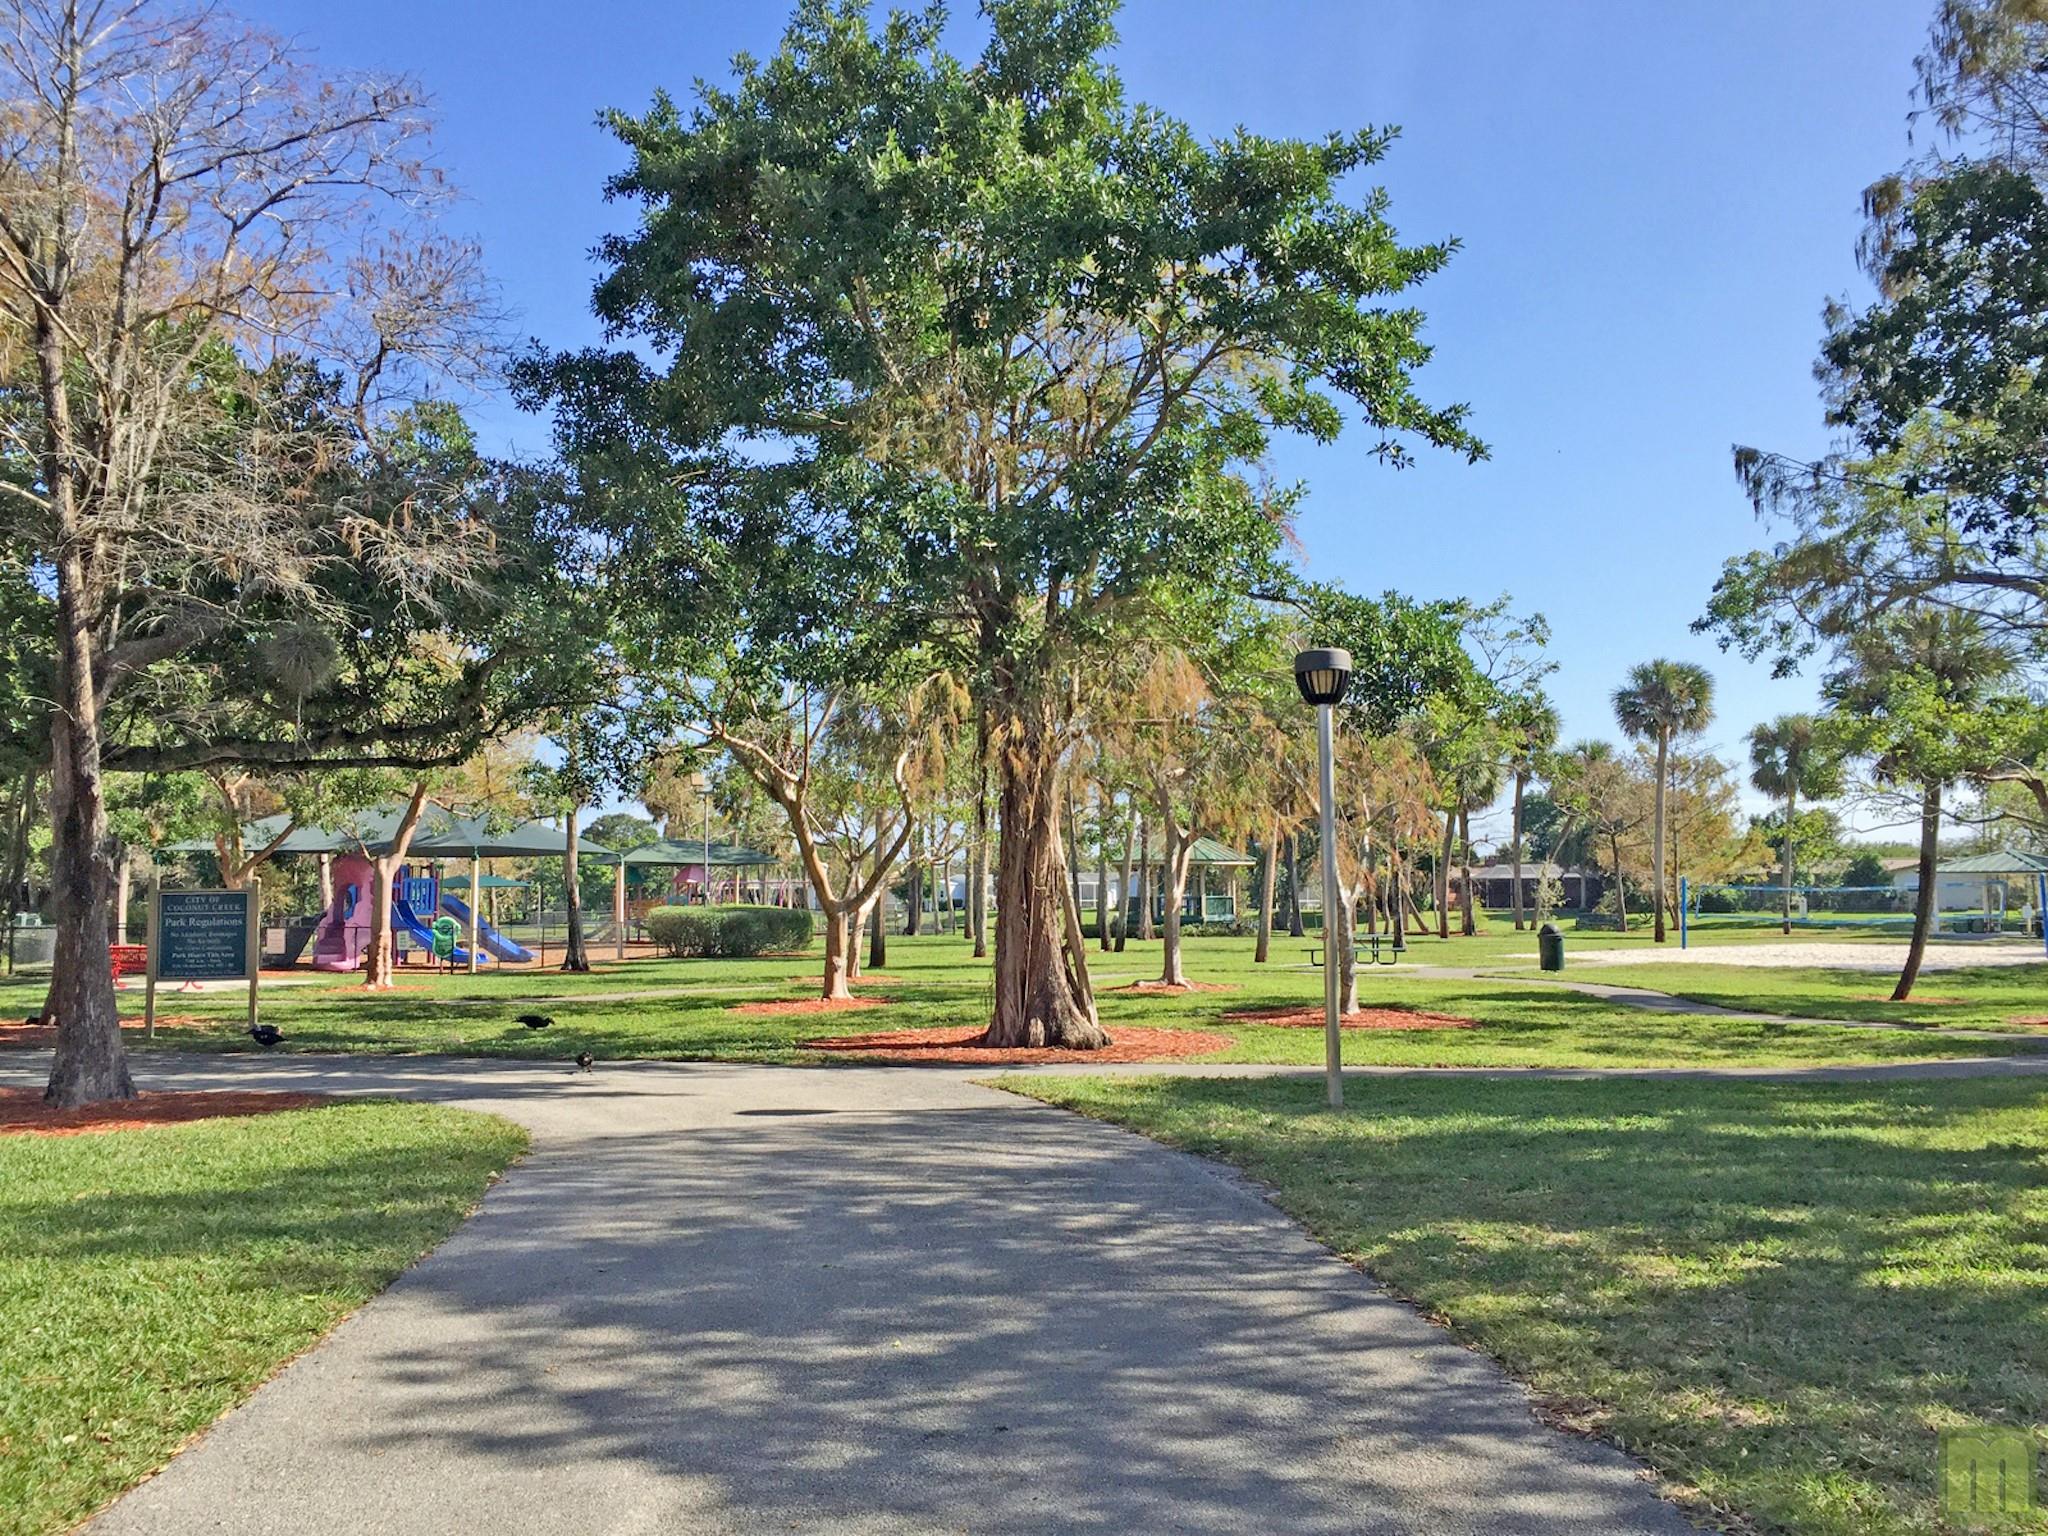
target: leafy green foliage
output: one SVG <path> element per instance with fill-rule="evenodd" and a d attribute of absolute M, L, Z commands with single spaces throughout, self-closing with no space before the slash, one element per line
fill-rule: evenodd
<path fill-rule="evenodd" d="M 645 925 L 650 938 L 663 955 L 676 958 L 734 958 L 803 951 L 813 937 L 813 916 L 807 909 L 743 906 L 695 906 L 654 908 L 646 914 Z"/>

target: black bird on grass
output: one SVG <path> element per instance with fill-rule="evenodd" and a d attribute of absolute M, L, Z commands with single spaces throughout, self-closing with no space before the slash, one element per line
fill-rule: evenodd
<path fill-rule="evenodd" d="M 251 1027 L 246 1033 L 267 1051 L 279 1044 L 284 1037 L 276 1026 L 264 1022 Z"/>
<path fill-rule="evenodd" d="M 594 1058 L 590 1052 L 586 1051 L 579 1053 L 575 1060 L 580 1070 L 587 1073 L 592 1071 L 594 1066 Z"/>
<path fill-rule="evenodd" d="M 516 1015 L 516 1021 L 531 1030 L 539 1030 L 549 1027 L 555 1022 L 552 1016 L 537 1012 L 529 1012 Z"/>

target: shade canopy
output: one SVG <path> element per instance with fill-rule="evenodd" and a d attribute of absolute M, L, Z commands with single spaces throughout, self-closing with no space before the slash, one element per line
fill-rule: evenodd
<path fill-rule="evenodd" d="M 481 878 L 481 885 L 484 890 L 526 889 L 530 882 L 488 874 Z M 443 887 L 450 890 L 465 891 L 470 888 L 470 879 L 466 875 L 448 878 L 442 882 Z"/>
<path fill-rule="evenodd" d="M 681 867 L 740 868 L 773 866 L 779 862 L 774 855 L 715 840 L 709 842 L 699 839 L 661 839 L 627 851 L 622 860 L 628 867 Z"/>
<path fill-rule="evenodd" d="M 2028 877 L 2048 873 L 2048 856 L 2025 851 L 2006 849 L 1969 856 L 1937 866 L 1937 876 Z"/>
<path fill-rule="evenodd" d="M 424 808 L 407 849 L 408 857 L 421 859 L 561 857 L 566 854 L 567 830 L 536 819 L 510 826 L 494 825 L 487 816 L 464 817 L 431 803 Z M 243 847 L 252 853 L 273 847 L 276 854 L 364 853 L 375 856 L 390 851 L 405 812 L 403 806 L 391 805 L 352 814 L 331 828 L 290 827 L 290 818 L 284 813 L 245 824 L 241 830 Z M 211 840 L 196 839 L 170 845 L 166 851 L 181 853 L 215 853 Z M 615 861 L 617 857 L 609 848 L 579 838 L 579 855 Z"/>

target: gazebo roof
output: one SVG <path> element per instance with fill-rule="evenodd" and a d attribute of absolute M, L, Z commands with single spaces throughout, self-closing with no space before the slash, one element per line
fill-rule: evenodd
<path fill-rule="evenodd" d="M 566 851 L 566 830 L 536 819 L 509 827 L 493 826 L 485 816 L 463 817 L 435 804 L 425 807 L 408 846 L 409 858 L 504 858 L 562 856 Z M 295 827 L 274 850 L 280 854 L 347 853 L 361 851 L 377 854 L 389 851 L 404 813 L 403 806 L 389 805 L 359 812 L 333 828 Z M 244 848 L 255 850 L 269 847 L 290 820 L 282 814 L 247 823 L 241 830 Z M 196 839 L 170 845 L 169 852 L 215 852 L 211 840 Z M 579 839 L 579 854 L 602 859 L 617 859 L 609 848 Z"/>
<path fill-rule="evenodd" d="M 1212 838 L 1204 836 L 1195 839 L 1190 856 L 1190 863 L 1197 866 L 1224 867 L 1251 867 L 1255 861 L 1250 857 Z M 1118 849 L 1109 852 L 1110 863 L 1120 863 L 1124 856 L 1124 850 Z M 1151 855 L 1156 859 L 1163 851 L 1163 843 L 1154 843 Z"/>
<path fill-rule="evenodd" d="M 1994 876 L 2009 875 L 2029 876 L 2048 873 L 2048 856 L 2025 851 L 2005 849 L 1969 856 L 1941 865 L 1937 868 L 1937 876 L 1974 875 Z"/>
<path fill-rule="evenodd" d="M 713 840 L 708 843 L 700 839 L 662 839 L 627 851 L 622 858 L 627 866 L 656 867 L 703 866 L 732 868 L 770 866 L 779 862 L 774 855 L 736 845 Z"/>

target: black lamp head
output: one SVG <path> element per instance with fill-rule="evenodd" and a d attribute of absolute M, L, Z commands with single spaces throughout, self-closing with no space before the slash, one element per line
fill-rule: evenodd
<path fill-rule="evenodd" d="M 1341 701 L 1348 688 L 1353 669 L 1352 657 L 1348 651 L 1341 649 L 1313 649 L 1298 653 L 1294 660 L 1295 680 L 1304 700 L 1311 705 L 1333 705 Z"/>

